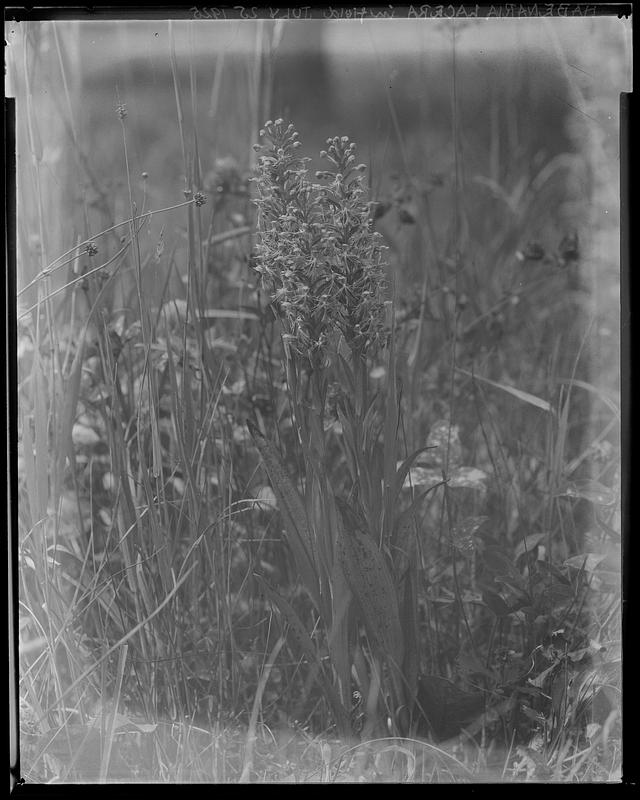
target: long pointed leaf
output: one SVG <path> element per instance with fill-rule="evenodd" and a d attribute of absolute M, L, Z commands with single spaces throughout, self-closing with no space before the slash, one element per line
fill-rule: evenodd
<path fill-rule="evenodd" d="M 415 560 L 407 573 L 403 589 L 403 597 L 400 609 L 401 621 L 405 644 L 405 651 L 402 666 L 402 675 L 409 708 L 413 708 L 416 694 L 419 669 L 418 642 L 419 641 L 417 611 L 417 565 Z"/>
<path fill-rule="evenodd" d="M 69 379 L 65 381 L 64 398 L 58 432 L 56 464 L 56 481 L 59 487 L 64 476 L 66 458 L 69 457 L 70 465 L 74 463 L 75 453 L 71 433 L 76 413 L 85 349 L 85 338 L 83 334 L 79 341 L 70 372 Z M 59 496 L 59 488 L 54 489 L 54 496 Z"/>
<path fill-rule="evenodd" d="M 393 523 L 392 518 L 392 510 L 395 504 L 396 491 L 395 470 L 397 447 L 397 435 L 400 418 L 400 410 L 398 401 L 396 381 L 395 327 L 392 323 L 388 354 L 388 363 L 387 372 L 388 376 L 384 426 L 384 488 L 383 492 L 384 502 L 383 541 L 388 541 Z"/>
<path fill-rule="evenodd" d="M 398 599 L 392 577 L 382 553 L 370 535 L 358 529 L 345 531 L 344 525 L 340 519 L 340 533 L 338 541 L 338 554 L 348 583 L 359 603 L 366 627 L 384 655 L 398 664 L 402 663 L 404 648 L 398 605 Z"/>
<path fill-rule="evenodd" d="M 553 409 L 550 403 L 532 394 L 508 385 L 499 383 L 477 375 L 466 370 L 456 367 L 456 371 L 466 375 L 474 379 L 492 386 L 510 394 L 520 400 L 547 412 L 552 413 Z"/>
<path fill-rule="evenodd" d="M 415 545 L 415 538 L 416 516 L 425 497 L 435 486 L 421 493 L 417 496 L 406 510 L 401 513 L 394 527 L 391 543 L 391 549 L 396 579 L 399 580 L 405 573 L 409 565 Z"/>
<path fill-rule="evenodd" d="M 555 381 L 561 384 L 578 387 L 594 394 L 610 409 L 617 419 L 620 419 L 620 408 L 613 398 L 612 398 L 601 389 L 590 383 L 576 379 L 564 379 L 560 378 Z"/>
<path fill-rule="evenodd" d="M 315 543 L 302 498 L 288 475 L 279 453 L 273 444 L 267 440 L 253 424 L 247 421 L 247 426 L 262 457 L 282 514 L 288 541 L 305 586 L 319 609 L 320 607 L 320 596 Z"/>
<path fill-rule="evenodd" d="M 256 574 L 256 578 L 268 598 L 276 607 L 288 625 L 288 637 L 293 638 L 297 646 L 308 659 L 316 668 L 316 676 L 329 701 L 336 718 L 337 724 L 345 730 L 347 726 L 346 711 L 333 685 L 328 678 L 325 671 L 316 646 L 309 635 L 305 626 L 291 604 L 283 597 L 273 590 L 261 576 Z"/>
<path fill-rule="evenodd" d="M 349 611 L 352 595 L 342 568 L 337 560 L 333 566 L 331 578 L 332 600 L 332 615 L 331 628 L 329 632 L 328 644 L 331 661 L 337 676 L 342 703 L 346 708 L 351 700 L 351 666 L 349 650 Z"/>
<path fill-rule="evenodd" d="M 422 453 L 434 447 L 430 445 L 428 445 L 417 449 L 410 454 L 397 468 L 394 483 L 393 500 L 394 506 L 397 501 L 399 494 L 403 487 L 407 476 L 417 457 Z"/>

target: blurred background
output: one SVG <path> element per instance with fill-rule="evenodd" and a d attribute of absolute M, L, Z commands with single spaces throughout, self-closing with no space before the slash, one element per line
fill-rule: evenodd
<path fill-rule="evenodd" d="M 513 255 L 530 241 L 546 240 L 549 248 L 580 229 L 582 283 L 588 285 L 601 311 L 616 316 L 618 302 L 619 168 L 619 92 L 630 89 L 630 25 L 614 18 L 512 20 L 216 21 L 74 21 L 8 24 L 7 93 L 17 98 L 18 134 L 20 283 L 28 283 L 45 263 L 72 246 L 78 234 L 95 233 L 127 215 L 124 153 L 116 106 L 127 104 L 128 157 L 136 194 L 145 188 L 147 209 L 178 203 L 186 186 L 185 149 L 196 150 L 198 181 L 204 186 L 225 163 L 243 175 L 252 167 L 252 147 L 262 122 L 279 116 L 294 121 L 309 154 L 317 153 L 327 136 L 347 134 L 359 144 L 360 158 L 369 165 L 373 198 L 398 197 L 409 180 L 430 194 L 428 233 L 383 219 L 380 225 L 408 280 L 422 277 L 425 260 L 468 251 L 487 280 L 511 281 L 511 276 L 496 276 L 496 260 L 512 273 Z M 146 232 L 152 239 L 170 228 L 171 216 L 152 221 Z M 61 221 L 39 231 L 38 214 L 43 207 Z M 492 225 L 501 214 L 510 233 L 497 241 Z M 182 137 L 176 102 L 181 93 Z M 523 207 L 525 194 L 532 189 L 533 202 Z M 176 263 L 185 244 L 176 241 Z M 163 282 L 149 277 L 150 290 Z M 407 213 L 416 213 L 408 197 Z M 28 306 L 33 292 L 22 297 Z"/>

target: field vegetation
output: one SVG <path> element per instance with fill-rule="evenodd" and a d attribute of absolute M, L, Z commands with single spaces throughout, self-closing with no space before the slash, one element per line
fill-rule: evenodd
<path fill-rule="evenodd" d="M 19 23 L 9 27 L 8 79 L 17 107 L 17 420 L 19 711 L 21 774 L 28 782 L 607 782 L 621 776 L 621 525 L 617 101 L 627 70 L 618 19 L 579 29 L 593 46 L 581 64 L 563 26 L 544 35 L 555 66 L 514 58 L 515 28 L 502 28 L 503 50 L 480 28 L 433 22 L 423 45 L 403 59 L 363 23 L 376 57 L 330 61 L 318 22 L 308 24 L 318 46 L 307 54 L 284 23 L 207 23 L 211 46 L 203 49 L 195 23 Z M 481 43 L 498 48 L 482 72 L 470 55 Z M 329 29 L 334 48 L 343 26 Z"/>

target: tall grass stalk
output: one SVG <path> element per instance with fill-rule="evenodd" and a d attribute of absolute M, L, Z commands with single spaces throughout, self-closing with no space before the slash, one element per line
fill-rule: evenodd
<path fill-rule="evenodd" d="M 39 275 L 21 291 L 37 287 L 38 302 L 20 315 L 23 323 L 34 318 L 33 357 L 29 376 L 23 374 L 21 431 L 23 443 L 26 504 L 21 505 L 22 528 L 29 533 L 21 539 L 21 598 L 31 623 L 46 645 L 30 665 L 22 670 L 22 684 L 43 735 L 50 729 L 84 748 L 93 740 L 91 721 L 97 699 L 113 696 L 115 705 L 103 731 L 98 779 L 106 780 L 111 771 L 113 738 L 120 701 L 131 709 L 133 687 L 138 686 L 138 704 L 150 721 L 168 713 L 185 720 L 189 703 L 188 676 L 182 665 L 183 632 L 203 619 L 218 620 L 218 630 L 231 629 L 229 609 L 221 614 L 215 602 L 230 595 L 228 591 L 205 597 L 212 609 L 202 608 L 202 587 L 211 580 L 206 565 L 215 563 L 221 588 L 225 585 L 227 545 L 218 537 L 205 535 L 223 527 L 223 516 L 202 512 L 216 507 L 209 480 L 218 460 L 211 443 L 216 440 L 221 377 L 199 367 L 207 382 L 206 391 L 191 398 L 197 386 L 191 364 L 186 362 L 188 320 L 177 316 L 173 326 L 165 308 L 154 314 L 143 287 L 145 264 L 139 245 L 139 234 L 150 218 L 143 204 L 139 211 L 133 191 L 125 128 L 126 106 L 119 105 L 129 198 L 129 219 L 97 234 L 76 237 L 79 243 L 49 264 L 47 249 L 43 247 Z M 172 476 L 166 472 L 166 445 L 159 440 L 168 398 L 177 449 L 173 470 L 186 477 L 183 500 L 167 497 Z M 135 315 L 128 328 L 121 309 L 109 307 L 109 291 L 122 267 L 133 266 L 134 295 L 124 300 Z M 94 470 L 108 483 L 113 499 L 104 531 L 97 528 L 100 508 L 94 506 L 89 488 L 89 512 L 80 505 L 86 482 L 95 487 Z M 98 252 L 98 241 L 107 254 L 100 266 L 76 275 L 55 290 L 47 286 L 50 274 Z M 76 456 L 86 436 L 89 445 L 98 430 L 108 446 L 108 471 L 93 456 L 83 476 Z M 106 235 L 122 225 L 129 226 L 129 236 L 110 257 Z M 57 293 L 71 298 L 55 318 L 49 305 Z M 89 304 L 87 316 L 77 326 L 77 297 L 85 296 Z M 167 359 L 164 369 L 158 369 L 157 338 L 160 329 Z M 196 192 L 188 199 L 165 210 L 201 205 L 204 197 Z M 78 532 L 70 532 L 68 503 L 77 504 Z M 36 769 L 50 748 L 42 738 L 31 768 Z M 98 403 L 86 402 L 88 374 L 94 382 Z M 179 530 L 191 530 L 192 541 L 183 543 Z M 69 777 L 83 765 L 67 764 Z M 156 664 L 168 664 L 163 681 Z M 202 241 L 201 231 L 192 229 L 192 239 Z M 195 306 L 205 308 L 201 295 Z M 120 652 L 119 665 L 110 662 Z M 97 642 L 111 643 L 95 650 Z M 184 407 L 195 410 L 184 416 Z"/>

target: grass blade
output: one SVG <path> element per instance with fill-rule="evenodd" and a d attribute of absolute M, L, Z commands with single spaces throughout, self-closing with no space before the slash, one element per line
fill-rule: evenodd
<path fill-rule="evenodd" d="M 281 635 L 277 641 L 272 650 L 260 677 L 253 703 L 248 731 L 244 762 L 242 773 L 239 779 L 239 783 L 247 783 L 253 768 L 253 758 L 258 716 L 262 701 L 263 694 L 272 670 L 281 649 L 284 644 L 285 640 Z"/>
<path fill-rule="evenodd" d="M 261 455 L 283 516 L 287 538 L 306 588 L 319 608 L 320 604 L 316 551 L 313 535 L 302 499 L 286 471 L 279 453 L 271 442 L 251 423 L 247 422 L 248 428 Z"/>
<path fill-rule="evenodd" d="M 298 648 L 309 660 L 316 669 L 316 676 L 333 710 L 338 726 L 345 731 L 348 725 L 345 709 L 334 687 L 328 679 L 318 653 L 318 649 L 309 635 L 305 626 L 289 602 L 271 588 L 261 576 L 255 575 L 269 600 L 277 607 L 281 615 L 288 625 L 288 635 L 293 638 Z"/>
<path fill-rule="evenodd" d="M 477 380 L 492 386 L 510 394 L 520 400 L 549 413 L 554 413 L 550 403 L 534 395 L 527 392 L 508 385 L 499 383 L 479 376 L 466 370 L 456 367 L 457 371 L 470 377 L 474 380 Z"/>

